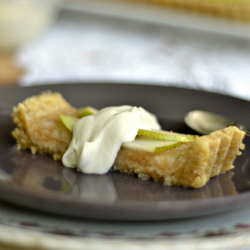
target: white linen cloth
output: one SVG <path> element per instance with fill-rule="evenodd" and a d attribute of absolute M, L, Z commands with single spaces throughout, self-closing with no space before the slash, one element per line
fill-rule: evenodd
<path fill-rule="evenodd" d="M 75 82 L 116 82 L 139 83 L 181 86 L 218 92 L 250 100 L 250 39 L 244 38 L 179 28 L 171 26 L 100 16 L 67 10 L 62 12 L 57 22 L 39 41 L 20 50 L 17 56 L 17 63 L 27 71 L 20 81 L 20 85 L 27 86 L 41 84 Z"/>

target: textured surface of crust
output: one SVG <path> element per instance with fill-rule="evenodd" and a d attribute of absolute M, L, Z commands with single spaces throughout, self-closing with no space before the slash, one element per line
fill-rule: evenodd
<path fill-rule="evenodd" d="M 221 173 L 229 170 L 233 168 L 233 162 L 243 147 L 242 141 L 245 133 L 237 128 L 232 126 L 224 129 L 216 131 L 208 135 L 199 137 L 192 142 L 184 144 L 174 149 L 165 151 L 161 153 L 150 153 L 122 148 L 118 153 L 115 163 L 115 168 L 120 171 L 132 174 L 138 174 L 138 178 L 151 179 L 161 182 L 167 185 L 173 185 L 196 188 L 205 185 L 210 178 Z"/>
<path fill-rule="evenodd" d="M 64 126 L 61 121 L 59 115 L 61 113 L 77 116 L 76 111 L 69 103 L 65 101 L 61 94 L 57 93 L 46 92 L 40 95 L 29 98 L 15 107 L 12 115 L 14 121 L 18 127 L 11 133 L 17 140 L 18 149 L 30 149 L 32 153 L 47 153 L 52 155 L 56 159 L 60 159 L 70 143 L 72 135 Z"/>
<path fill-rule="evenodd" d="M 196 188 L 203 186 L 210 178 L 233 168 L 233 162 L 240 153 L 240 149 L 244 148 L 242 141 L 244 137 L 244 132 L 235 127 L 231 126 L 222 130 L 215 131 L 209 135 L 199 137 L 190 143 L 185 143 L 176 148 L 159 153 L 152 153 L 130 149 L 121 148 L 117 155 L 114 165 L 114 168 L 122 172 L 133 174 L 137 174 L 140 179 L 152 179 L 163 183 L 167 185 L 175 185 Z M 32 153 L 47 153 L 52 155 L 56 159 L 60 159 L 66 150 L 72 138 L 72 134 L 65 127 L 62 123 L 59 117 L 60 113 L 77 116 L 76 109 L 66 102 L 60 94 L 47 92 L 40 95 L 29 98 L 14 108 L 13 118 L 18 127 L 12 133 L 17 141 L 18 149 L 30 149 Z"/>

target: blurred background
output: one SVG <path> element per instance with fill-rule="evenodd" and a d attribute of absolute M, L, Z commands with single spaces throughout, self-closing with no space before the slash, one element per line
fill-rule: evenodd
<path fill-rule="evenodd" d="M 13 86 L 28 86 L 42 84 L 78 82 L 105 82 L 168 85 L 199 89 L 226 94 L 250 100 L 250 0 L 122 0 L 0 0 L 0 86 L 4 87 Z"/>

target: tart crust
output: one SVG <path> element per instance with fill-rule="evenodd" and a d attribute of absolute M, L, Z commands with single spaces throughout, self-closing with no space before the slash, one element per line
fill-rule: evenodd
<path fill-rule="evenodd" d="M 62 113 L 74 116 L 77 116 L 76 109 L 72 107 L 69 103 L 65 101 L 61 94 L 57 93 L 45 92 L 40 95 L 31 97 L 14 107 L 12 116 L 14 123 L 16 123 L 17 127 L 11 134 L 16 138 L 18 149 L 29 149 L 33 154 L 40 153 L 51 154 L 54 159 L 61 159 L 62 156 L 67 149 L 72 137 L 72 133 L 65 128 L 60 119 L 59 113 Z"/>

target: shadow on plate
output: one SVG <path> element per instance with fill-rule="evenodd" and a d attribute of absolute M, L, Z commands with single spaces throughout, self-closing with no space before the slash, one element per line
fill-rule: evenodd
<path fill-rule="evenodd" d="M 47 155 L 33 155 L 26 151 L 20 151 L 12 157 L 12 168 L 5 168 L 0 166 L 0 180 L 4 181 L 6 185 L 16 188 L 25 190 L 29 192 L 34 192 L 49 195 L 59 195 L 85 200 L 103 200 L 112 202 L 117 200 L 150 201 L 162 201 L 200 199 L 212 198 L 229 195 L 233 195 L 237 193 L 232 177 L 234 175 L 233 170 L 212 178 L 204 187 L 197 189 L 189 189 L 173 186 L 166 186 L 150 180 L 140 180 L 135 176 L 126 174 L 111 170 L 107 175 L 88 175 L 77 172 L 75 169 L 70 169 L 62 166 L 61 162 L 55 161 Z"/>

